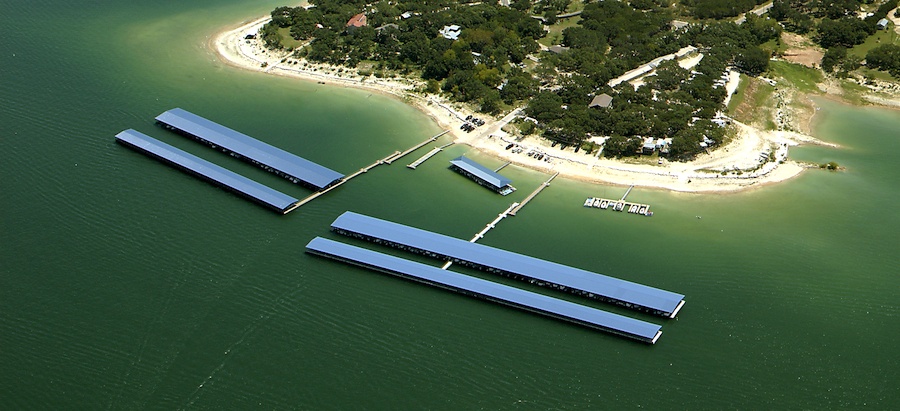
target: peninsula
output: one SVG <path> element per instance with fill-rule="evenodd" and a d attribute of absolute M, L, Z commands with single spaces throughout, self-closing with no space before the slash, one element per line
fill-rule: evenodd
<path fill-rule="evenodd" d="M 497 87 L 520 84 L 516 78 L 485 80 L 497 84 L 481 97 L 467 100 L 448 72 L 440 84 L 432 78 L 439 74 L 393 69 L 365 58 L 348 67 L 345 58 L 327 62 L 313 48 L 317 24 L 314 19 L 304 22 L 312 28 L 304 34 L 292 27 L 291 15 L 322 16 L 307 12 L 316 5 L 278 8 L 271 14 L 223 31 L 211 39 L 211 45 L 227 64 L 251 70 L 342 86 L 355 87 L 394 96 L 422 110 L 459 142 L 514 164 L 583 181 L 648 187 L 689 192 L 734 192 L 786 180 L 818 165 L 799 163 L 788 158 L 788 148 L 801 144 L 835 145 L 817 140 L 809 134 L 816 107 L 811 97 L 833 98 L 856 104 L 875 104 L 900 107 L 897 85 L 888 73 L 860 65 L 861 57 L 896 41 L 896 0 L 872 4 L 850 1 L 852 7 L 835 11 L 815 10 L 822 17 L 806 22 L 784 1 L 758 3 L 750 0 L 744 13 L 702 16 L 697 5 L 704 1 L 652 2 L 668 25 L 654 34 L 674 43 L 696 42 L 643 60 L 628 70 L 614 69 L 593 76 L 609 80 L 583 87 L 575 84 L 591 78 L 578 72 L 586 63 L 568 55 L 593 35 L 585 23 L 599 15 L 597 3 L 566 2 L 566 11 L 550 9 L 532 19 L 542 27 L 537 47 L 519 62 L 505 61 L 513 73 L 541 82 L 534 93 L 503 92 L 504 101 L 495 101 Z M 372 30 L 400 30 L 401 24 L 423 16 L 381 4 L 367 6 L 345 23 L 348 31 L 357 26 Z M 759 31 L 758 40 L 747 40 L 739 51 L 717 49 L 711 38 L 743 36 L 737 26 Z M 474 41 L 465 27 L 447 25 L 436 35 L 453 50 L 462 41 Z M 858 25 L 860 39 L 825 40 L 829 24 Z M 646 121 L 623 125 L 624 117 L 606 113 L 610 106 L 630 104 L 643 99 L 643 105 L 617 109 L 635 111 Z M 486 14 L 509 4 L 453 4 L 441 10 L 448 14 L 455 7 L 479 8 Z M 586 126 L 578 123 L 580 117 L 606 120 L 602 126 Z M 379 14 L 379 27 L 366 27 L 366 14 Z M 534 14 L 542 5 L 525 2 L 517 7 Z M 820 24 L 816 37 L 803 30 L 804 24 Z M 861 24 L 883 16 L 873 31 Z M 478 61 L 482 54 L 470 50 L 464 59 Z M 642 12 L 633 3 L 621 13 Z M 661 111 L 677 113 L 664 118 Z M 577 91 L 581 97 L 564 97 Z M 707 91 L 696 84 L 710 84 Z M 474 127 L 472 118 L 483 119 Z M 880 68 L 889 70 L 890 60 Z M 605 46 L 608 54 L 616 47 Z M 716 78 L 703 73 L 712 70 Z"/>

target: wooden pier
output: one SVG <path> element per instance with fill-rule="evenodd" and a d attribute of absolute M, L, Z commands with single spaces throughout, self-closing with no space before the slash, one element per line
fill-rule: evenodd
<path fill-rule="evenodd" d="M 451 142 L 435 148 L 421 157 L 417 160 L 406 166 L 409 168 L 414 170 L 420 165 L 445 148 L 455 143 Z"/>
<path fill-rule="evenodd" d="M 543 183 L 520 203 L 508 213 L 514 217 L 517 212 L 521 209 L 544 189 L 549 186 L 551 181 L 559 175 L 559 172 L 557 172 L 547 180 Z"/>
<path fill-rule="evenodd" d="M 387 164 L 391 164 L 393 161 L 397 160 L 414 151 L 424 146 L 442 136 L 445 134 L 449 133 L 449 130 L 446 130 L 434 136 L 433 136 L 418 144 L 417 144 L 403 152 L 385 161 Z"/>
<path fill-rule="evenodd" d="M 285 210 L 283 214 L 286 214 L 300 207 L 326 193 L 338 187 L 355 177 L 367 172 L 378 165 L 386 164 L 389 159 L 396 158 L 401 152 L 396 150 L 395 152 L 367 166 L 352 174 L 345 177 L 337 183 L 323 190 L 316 192 L 292 205 L 291 207 Z"/>
<path fill-rule="evenodd" d="M 498 172 L 500 171 L 507 166 L 511 164 L 512 163 L 508 161 L 502 165 L 496 169 L 495 168 L 494 172 Z"/>

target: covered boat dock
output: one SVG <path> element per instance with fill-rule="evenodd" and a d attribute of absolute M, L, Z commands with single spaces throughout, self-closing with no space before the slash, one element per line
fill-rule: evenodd
<path fill-rule="evenodd" d="M 283 214 L 294 204 L 299 200 L 200 158 L 134 130 L 128 129 L 116 135 L 116 141 L 126 146 L 167 163 L 175 167 L 218 185 Z"/>
<path fill-rule="evenodd" d="M 451 165 L 449 168 L 473 180 L 479 184 L 492 190 L 505 196 L 516 190 L 511 184 L 511 180 L 505 177 L 464 156 L 460 156 L 450 161 Z"/>
<path fill-rule="evenodd" d="M 441 269 L 424 264 L 338 242 L 318 237 L 312 240 L 306 247 L 307 252 L 400 277 L 489 301 L 578 324 L 587 327 L 635 339 L 644 342 L 654 344 L 661 335 L 661 327 L 657 325 L 509 286 Z"/>
<path fill-rule="evenodd" d="M 157 122 L 165 127 L 254 164 L 289 180 L 315 190 L 323 190 L 341 181 L 344 175 L 335 171 L 278 148 L 179 108 L 174 108 L 163 113 L 156 117 Z"/>
<path fill-rule="evenodd" d="M 628 281 L 559 264 L 536 258 L 427 231 L 347 211 L 333 222 L 331 227 L 334 232 L 436 258 L 552 288 L 597 300 L 608 302 L 658 315 L 674 317 L 683 304 L 683 295 Z"/>

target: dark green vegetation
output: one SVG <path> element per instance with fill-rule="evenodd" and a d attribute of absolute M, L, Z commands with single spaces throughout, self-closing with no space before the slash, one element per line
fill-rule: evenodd
<path fill-rule="evenodd" d="M 272 12 L 273 21 L 263 29 L 264 40 L 271 47 L 281 47 L 281 41 L 276 29 L 289 27 L 291 35 L 297 39 L 314 39 L 302 53 L 312 61 L 354 67 L 365 61 L 375 62 L 375 72 L 391 71 L 403 74 L 418 73 L 423 79 L 439 81 L 442 90 L 451 94 L 454 100 L 478 104 L 484 112 L 499 112 L 502 103 L 511 104 L 531 96 L 537 87 L 531 75 L 524 73 L 519 67 L 527 55 L 540 49 L 536 41 L 544 34 L 540 22 L 523 11 L 493 4 L 462 4 L 452 1 L 424 2 L 382 2 L 314 0 L 315 7 L 311 9 L 280 7 Z M 438 32 L 449 24 L 464 27 L 457 42 L 443 37 Z M 367 24 L 362 27 L 348 27 L 349 18 L 364 11 L 367 17 Z"/>
<path fill-rule="evenodd" d="M 823 163 L 819 165 L 819 168 L 828 170 L 833 171 L 840 169 L 839 163 L 832 161 L 827 163 Z"/>
<path fill-rule="evenodd" d="M 730 0 L 726 1 L 718 0 L 682 0 L 682 4 L 688 6 L 693 16 L 702 19 L 719 19 L 729 17 L 734 17 L 749 11 L 756 6 L 764 3 L 769 0 Z"/>
<path fill-rule="evenodd" d="M 261 36 L 270 47 L 290 48 L 303 41 L 309 44 L 296 52 L 309 60 L 358 69 L 361 74 L 418 76 L 427 81 L 424 92 L 443 92 L 455 101 L 468 103 L 486 113 L 495 114 L 515 105 L 527 104 L 526 114 L 538 120 L 537 132 L 564 147 L 575 146 L 593 152 L 590 136 L 609 136 L 603 154 L 616 157 L 640 155 L 643 137 L 672 138 L 670 157 L 687 160 L 703 150 L 700 140 L 723 141 L 725 130 L 709 122 L 723 109 L 724 91 L 720 79 L 729 66 L 753 77 L 769 71 L 772 44 L 779 45 L 782 28 L 808 34 L 827 51 L 822 62 L 823 71 L 843 75 L 860 67 L 861 56 L 848 55 L 847 49 L 865 41 L 876 29 L 876 24 L 899 0 L 888 0 L 878 7 L 865 0 L 776 0 L 768 18 L 746 13 L 764 0 L 694 0 L 584 1 L 556 0 L 538 2 L 519 0 L 504 8 L 496 3 L 461 3 L 447 0 L 386 2 L 313 0 L 311 9 L 280 7 L 272 11 L 272 22 L 265 26 Z M 686 71 L 673 61 L 663 62 L 637 91 L 628 83 L 609 85 L 611 80 L 662 55 L 673 53 L 686 46 L 695 46 L 704 56 L 698 66 Z M 897 72 L 900 66 L 894 47 L 872 49 L 874 68 Z M 538 42 L 546 33 L 541 25 L 552 25 L 553 40 L 567 49 L 539 52 Z M 605 93 L 614 98 L 611 107 L 587 107 L 595 96 Z M 458 40 L 446 39 L 440 31 L 451 24 L 462 27 Z M 348 20 L 362 12 L 369 19 L 363 27 L 352 27 Z M 674 18 L 701 20 L 682 29 L 672 28 Z M 874 13 L 862 20 L 855 13 L 865 4 Z M 731 18 L 745 13 L 747 19 L 738 26 Z M 580 10 L 581 15 L 568 19 L 560 14 Z"/>
<path fill-rule="evenodd" d="M 703 150 L 699 143 L 706 137 L 717 142 L 722 142 L 724 129 L 709 122 L 722 108 L 725 90 L 715 84 L 730 64 L 751 75 L 758 75 L 768 68 L 769 55 L 758 46 L 780 36 L 780 27 L 773 21 L 752 16 L 741 26 L 728 22 L 714 22 L 693 25 L 685 30 L 672 30 L 670 26 L 673 16 L 670 10 L 661 8 L 646 13 L 622 2 L 595 2 L 585 6 L 580 25 L 563 31 L 563 43 L 570 50 L 559 55 L 545 53 L 536 72 L 545 86 L 530 103 L 526 112 L 540 122 L 544 136 L 561 144 L 581 146 L 588 135 L 610 136 L 603 153 L 608 156 L 631 156 L 641 153 L 641 136 L 673 139 L 669 154 L 678 159 L 689 158 Z M 693 70 L 683 69 L 673 61 L 665 61 L 657 67 L 656 76 L 649 77 L 646 84 L 636 90 L 626 82 L 612 88 L 607 85 L 610 80 L 659 56 L 674 52 L 689 44 L 701 49 L 705 56 Z M 614 98 L 611 108 L 589 108 L 592 97 L 605 92 Z"/>
<path fill-rule="evenodd" d="M 841 0 L 831 1 L 809 0 L 775 0 L 769 15 L 783 24 L 787 30 L 801 34 L 808 34 L 815 28 L 814 41 L 827 50 L 823 58 L 821 66 L 826 73 L 837 72 L 838 77 L 846 77 L 848 73 L 859 68 L 861 61 L 858 56 L 848 55 L 847 49 L 862 44 L 871 36 L 876 33 L 878 21 L 886 17 L 889 11 L 897 7 L 900 0 L 885 0 L 863 20 L 856 15 L 862 6 L 876 3 L 871 0 Z M 873 67 L 870 63 L 870 67 L 887 71 L 891 71 L 891 64 L 886 65 L 878 64 Z M 876 59 L 890 50 L 876 51 Z"/>
<path fill-rule="evenodd" d="M 893 44 L 884 44 L 874 48 L 867 53 L 866 57 L 867 67 L 886 71 L 895 77 L 900 77 L 900 46 Z"/>
<path fill-rule="evenodd" d="M 310 193 L 284 179 L 156 126 L 152 117 L 176 105 L 195 110 L 236 129 L 343 172 L 351 173 L 396 149 L 405 149 L 440 131 L 429 118 L 395 100 L 368 92 L 260 74 L 221 65 L 202 47 L 212 33 L 271 11 L 285 0 L 94 0 L 85 2 L 0 0 L 0 56 L 5 80 L 0 87 L 0 121 L 3 126 L 0 243 L 0 395 L 4 410 L 337 409 L 412 410 L 609 409 L 613 410 L 732 409 L 891 410 L 900 400 L 898 253 L 900 151 L 896 149 L 900 117 L 895 111 L 850 107 L 822 100 L 816 137 L 845 147 L 809 146 L 791 149 L 792 159 L 817 164 L 836 160 L 848 172 L 808 172 L 786 182 L 728 195 L 689 195 L 635 187 L 628 199 L 651 204 L 656 213 L 651 219 L 581 207 L 586 196 L 620 197 L 627 188 L 557 178 L 516 217 L 505 219 L 478 242 L 686 294 L 689 300 L 675 321 L 641 314 L 635 317 L 664 325 L 659 344 L 650 346 L 306 255 L 302 247 L 315 236 L 329 236 L 330 223 L 347 209 L 467 240 L 550 176 L 511 165 L 502 171 L 520 189 L 507 197 L 497 196 L 446 169 L 448 160 L 467 153 L 492 169 L 503 163 L 455 144 L 413 171 L 404 166 L 429 150 L 428 146 L 389 166 L 381 166 L 284 217 L 114 143 L 112 135 L 130 126 L 261 182 L 298 196 Z M 457 266 L 456 271 L 579 302 L 585 299 Z M 607 304 L 593 306 L 629 316 L 636 313 Z M 377 251 L 394 252 L 373 244 L 354 242 Z"/>

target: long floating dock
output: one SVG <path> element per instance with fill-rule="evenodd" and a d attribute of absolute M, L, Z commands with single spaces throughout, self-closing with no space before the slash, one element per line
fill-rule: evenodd
<path fill-rule="evenodd" d="M 318 237 L 307 243 L 306 252 L 329 258 L 466 295 L 558 319 L 652 344 L 655 344 L 661 335 L 661 326 L 547 296 L 477 278 L 444 270 L 420 263 Z"/>
<path fill-rule="evenodd" d="M 406 166 L 409 168 L 414 170 L 420 165 L 435 155 L 440 152 L 445 148 L 454 144 L 455 143 L 452 142 L 436 147 L 412 163 Z"/>
<path fill-rule="evenodd" d="M 284 212 L 286 214 L 306 204 L 347 182 L 353 178 L 362 174 L 366 173 L 378 165 L 385 164 L 386 160 L 394 157 L 400 153 L 399 151 L 395 151 L 395 152 L 382 159 L 379 160 L 342 179 L 335 184 L 330 186 L 324 190 L 318 191 L 299 201 Z"/>
<path fill-rule="evenodd" d="M 557 172 L 547 180 L 543 183 L 520 203 L 508 213 L 513 216 L 514 216 L 529 202 L 535 197 L 543 190 L 550 185 L 550 182 L 558 176 L 560 172 Z"/>
<path fill-rule="evenodd" d="M 520 254 L 459 239 L 347 211 L 331 224 L 332 231 L 340 234 L 363 239 L 471 267 L 598 300 L 612 303 L 664 316 L 674 316 L 683 301 L 683 295 L 575 268 Z"/>
<path fill-rule="evenodd" d="M 410 148 L 387 160 L 386 163 L 390 164 L 394 161 L 398 160 L 403 157 L 412 152 L 428 144 L 429 143 L 434 141 L 445 134 L 449 133 L 449 130 L 445 130 L 445 131 L 433 136 L 418 144 L 417 144 Z"/>
<path fill-rule="evenodd" d="M 322 190 L 339 183 L 344 175 L 271 145 L 179 108 L 175 108 L 167 111 L 156 117 L 156 121 L 165 127 L 258 166 L 294 182 L 315 190 Z"/>
<path fill-rule="evenodd" d="M 286 213 L 298 200 L 292 197 L 188 153 L 132 129 L 128 129 L 119 133 L 115 137 L 117 142 L 135 150 L 155 158 L 203 179 L 211 182 L 281 213 Z"/>

